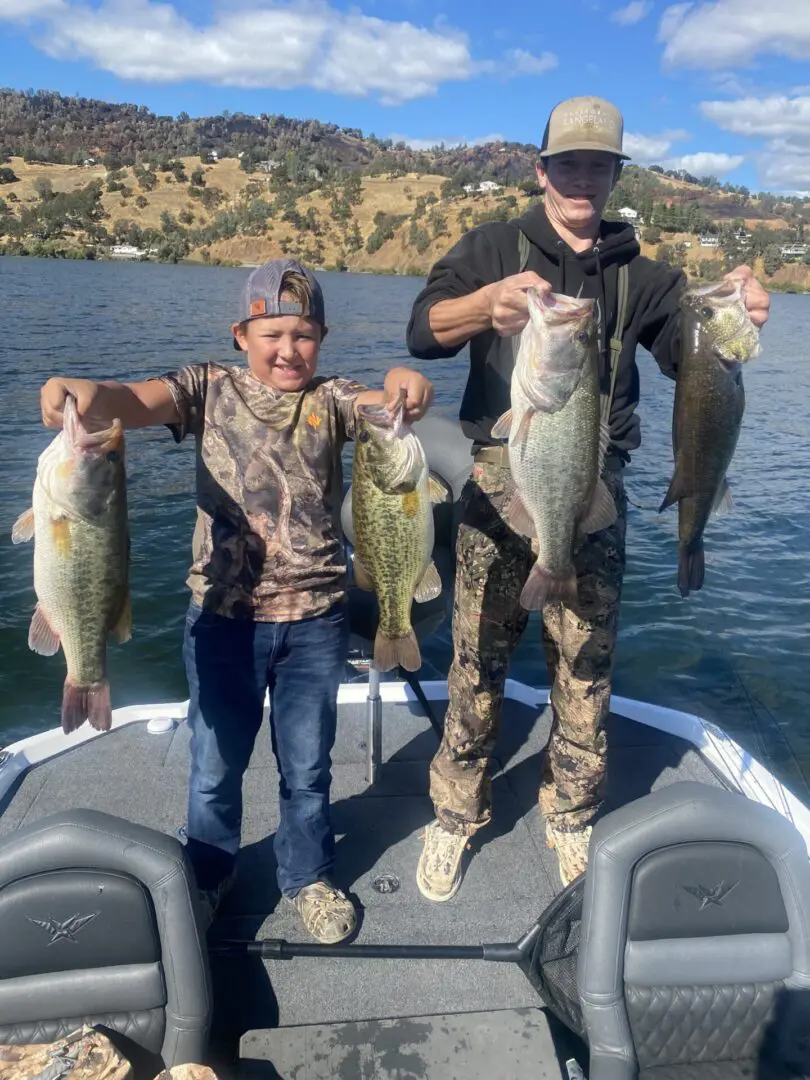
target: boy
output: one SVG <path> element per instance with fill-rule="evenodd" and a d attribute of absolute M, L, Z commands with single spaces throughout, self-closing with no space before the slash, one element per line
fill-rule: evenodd
<path fill-rule="evenodd" d="M 186 622 L 184 657 L 190 692 L 191 761 L 186 842 L 209 920 L 233 878 L 241 828 L 243 779 L 261 723 L 265 690 L 270 692 L 272 743 L 280 774 L 280 821 L 275 840 L 279 889 L 296 907 L 308 932 L 321 943 L 335 943 L 349 936 L 357 923 L 352 901 L 332 883 L 334 839 L 329 813 L 331 751 L 335 737 L 337 692 L 347 656 L 346 571 L 339 522 L 342 495 L 341 448 L 354 435 L 355 405 L 393 401 L 402 386 L 407 391 L 406 414 L 413 421 L 425 414 L 433 397 L 432 383 L 411 369 L 389 370 L 381 392 L 346 379 L 315 377 L 320 346 L 327 331 L 322 290 L 310 271 L 291 259 L 268 261 L 250 274 L 243 289 L 239 318 L 231 327 L 235 348 L 247 354 L 247 367 L 196 364 L 148 381 L 126 384 L 53 377 L 41 391 L 43 422 L 49 427 L 61 427 L 65 395 L 72 394 L 85 425 L 103 428 L 116 416 L 129 428 L 166 423 L 179 443 L 189 432 L 196 437 L 197 516 L 189 583 L 192 595 Z"/>

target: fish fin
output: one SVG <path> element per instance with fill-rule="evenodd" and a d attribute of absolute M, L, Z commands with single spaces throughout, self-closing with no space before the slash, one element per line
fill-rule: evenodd
<path fill-rule="evenodd" d="M 575 570 L 572 565 L 570 572 L 567 576 L 554 576 L 542 568 L 539 563 L 535 563 L 521 592 L 520 603 L 526 611 L 541 610 L 545 604 L 554 601 L 561 601 L 571 604 L 575 603 L 577 598 L 577 582 Z"/>
<path fill-rule="evenodd" d="M 418 603 L 423 603 L 436 598 L 441 594 L 442 588 L 442 582 L 434 562 L 431 561 L 424 574 L 417 586 L 414 595 L 414 600 Z"/>
<path fill-rule="evenodd" d="M 579 533 L 583 536 L 598 532 L 612 525 L 617 520 L 618 514 L 614 498 L 603 480 L 598 478 L 590 503 L 578 526 Z"/>
<path fill-rule="evenodd" d="M 33 508 L 29 508 L 20 515 L 13 525 L 11 535 L 12 543 L 17 544 L 27 542 L 33 538 L 35 533 L 35 521 Z"/>
<path fill-rule="evenodd" d="M 698 591 L 704 583 L 705 569 L 705 562 L 702 540 L 697 547 L 692 550 L 683 547 L 680 551 L 677 584 L 682 597 L 687 597 L 691 591 Z"/>
<path fill-rule="evenodd" d="M 33 614 L 29 630 L 28 643 L 30 649 L 40 655 L 47 656 L 53 655 L 58 651 L 60 643 L 60 636 L 52 627 L 40 604 L 37 604 Z"/>
<path fill-rule="evenodd" d="M 515 446 L 520 446 L 526 443 L 528 436 L 531 422 L 535 414 L 536 410 L 531 408 L 527 408 L 520 421 L 514 440 Z"/>
<path fill-rule="evenodd" d="M 118 642 L 122 644 L 130 640 L 132 636 L 132 625 L 131 594 L 127 592 L 120 612 L 117 620 L 112 629 L 112 632 L 115 636 Z"/>
<path fill-rule="evenodd" d="M 431 504 L 437 504 L 444 503 L 451 494 L 449 487 L 443 481 L 429 473 L 428 482 L 428 493 Z"/>
<path fill-rule="evenodd" d="M 512 529 L 529 538 L 535 538 L 537 534 L 536 526 L 523 501 L 519 494 L 514 492 L 505 510 L 505 519 Z"/>
<path fill-rule="evenodd" d="M 511 407 L 499 417 L 495 422 L 491 430 L 491 437 L 498 439 L 503 439 L 508 438 L 510 431 L 513 417 Z"/>
<path fill-rule="evenodd" d="M 355 552 L 353 555 L 353 570 L 355 582 L 358 587 L 366 591 L 374 591 L 374 583 L 368 571 Z"/>
<path fill-rule="evenodd" d="M 685 479 L 682 474 L 676 461 L 675 470 L 665 497 L 659 508 L 659 513 L 671 505 L 692 494 L 687 488 Z"/>
<path fill-rule="evenodd" d="M 382 630 L 378 629 L 375 639 L 374 648 L 373 668 L 378 671 L 385 672 L 400 667 L 407 671 L 417 671 L 422 665 L 420 650 L 415 634 L 412 629 L 407 636 L 396 638 L 389 637 Z"/>
<path fill-rule="evenodd" d="M 711 510 L 711 514 L 722 515 L 728 513 L 733 507 L 733 501 L 730 488 L 727 479 L 724 477 L 719 486 Z"/>
<path fill-rule="evenodd" d="M 96 731 L 108 731 L 111 726 L 111 709 L 110 686 L 106 679 L 92 685 L 76 685 L 66 679 L 63 691 L 61 716 L 63 732 L 68 733 L 77 729 L 87 720 Z"/>

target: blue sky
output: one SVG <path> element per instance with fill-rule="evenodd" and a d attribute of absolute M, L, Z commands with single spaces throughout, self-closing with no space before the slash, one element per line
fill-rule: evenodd
<path fill-rule="evenodd" d="M 15 0 L 0 0 L 0 84 L 20 89 L 38 88 L 145 105 L 158 113 L 202 115 L 228 110 L 315 118 L 422 145 L 501 138 L 538 143 L 551 105 L 565 97 L 590 92 L 611 98 L 625 113 L 626 149 L 639 164 L 658 163 L 774 191 L 810 191 L 810 2 L 803 0 L 716 0 L 674 4 L 653 0 L 519 0 L 446 0 L 438 5 L 428 0 L 301 0 L 295 4 L 257 0 Z"/>

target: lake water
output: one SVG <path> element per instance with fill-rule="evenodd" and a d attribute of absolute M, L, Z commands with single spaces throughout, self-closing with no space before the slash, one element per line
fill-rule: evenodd
<path fill-rule="evenodd" d="M 670 422 L 674 388 L 646 353 L 640 353 L 643 443 L 625 474 L 631 500 L 627 571 L 614 683 L 616 693 L 694 712 L 721 725 L 771 768 L 803 799 L 810 795 L 810 511 L 807 492 L 810 467 L 810 357 L 810 297 L 776 295 L 760 356 L 746 371 L 747 411 L 730 476 L 736 508 L 707 529 L 707 581 L 702 591 L 682 601 L 675 586 L 677 512 L 656 513 L 671 473 Z M 0 681 L 0 744 L 58 724 L 64 665 L 62 654 L 44 659 L 27 650 L 27 631 L 34 604 L 31 545 L 12 546 L 9 533 L 15 518 L 29 505 L 37 456 L 53 436 L 39 421 L 38 390 L 48 375 L 59 373 L 98 378 L 137 379 L 198 361 L 235 359 L 227 333 L 245 270 L 0 258 Z M 128 437 L 134 637 L 126 646 L 111 645 L 109 663 L 114 705 L 186 699 L 187 693 L 180 650 L 187 599 L 185 581 L 194 516 L 193 443 L 176 446 L 166 430 L 133 431 Z M 408 358 L 403 331 L 421 279 L 322 273 L 330 325 L 320 368 L 380 385 L 388 367 L 408 362 L 429 373 L 437 388 L 437 408 L 455 416 L 465 380 L 467 357 L 421 364 Z M 515 657 L 511 675 L 528 683 L 546 684 L 537 620 L 533 620 Z M 425 644 L 426 665 L 445 672 L 450 652 L 449 631 Z"/>

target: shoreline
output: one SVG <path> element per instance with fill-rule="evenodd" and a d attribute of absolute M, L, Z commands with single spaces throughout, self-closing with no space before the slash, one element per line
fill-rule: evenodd
<path fill-rule="evenodd" d="M 91 255 L 47 253 L 6 253 L 0 244 L 0 258 L 13 259 L 32 259 L 37 258 L 75 262 L 98 262 L 128 264 L 134 263 L 167 266 L 189 266 L 210 269 L 253 269 L 262 264 L 254 262 L 244 262 L 232 260 L 217 262 L 210 262 L 195 259 L 161 260 L 150 258 L 119 258 L 96 253 Z M 355 269 L 345 266 L 338 268 L 329 266 L 315 265 L 311 268 L 317 273 L 338 273 L 365 276 L 427 277 L 430 269 L 417 273 L 391 268 L 380 267 L 373 270 Z M 763 276 L 760 280 L 768 292 L 786 295 L 810 295 L 810 285 L 805 287 L 791 283 L 782 283 L 770 281 Z M 691 281 L 700 279 L 687 279 Z"/>

